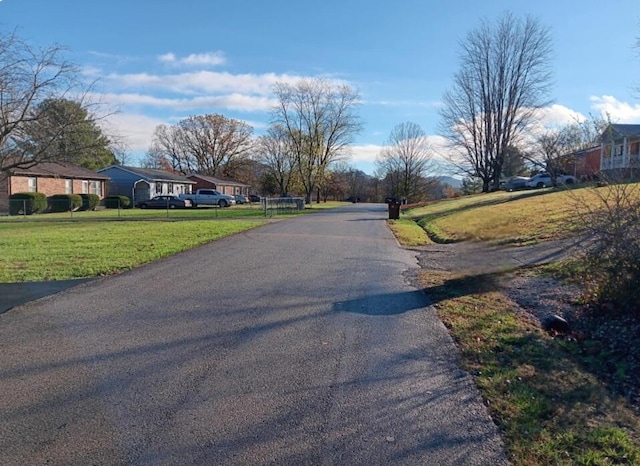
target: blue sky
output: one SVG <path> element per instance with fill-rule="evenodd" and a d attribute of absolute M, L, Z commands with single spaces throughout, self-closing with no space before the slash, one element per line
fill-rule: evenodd
<path fill-rule="evenodd" d="M 634 47 L 640 34 L 640 2 L 636 0 L 616 0 L 609 2 L 589 0 L 486 1 L 468 0 L 439 1 L 417 0 L 351 0 L 307 2 L 288 0 L 181 0 L 111 0 L 103 3 L 84 0 L 0 0 L 0 31 L 16 31 L 34 45 L 61 44 L 69 49 L 68 57 L 82 67 L 87 80 L 97 79 L 95 98 L 118 112 L 110 117 L 109 125 L 125 137 L 134 163 L 147 149 L 156 124 L 172 124 L 192 114 L 217 113 L 249 122 L 259 135 L 268 124 L 273 82 L 308 77 L 326 77 L 345 81 L 357 89 L 362 97 L 361 115 L 365 126 L 354 145 L 351 164 L 371 174 L 375 170 L 374 159 L 395 124 L 407 121 L 418 123 L 438 147 L 439 103 L 458 67 L 459 42 L 484 19 L 493 20 L 508 10 L 518 16 L 533 15 L 550 29 L 554 47 L 553 61 L 554 85 L 550 97 L 554 103 L 544 114 L 548 124 L 568 122 L 573 116 L 608 112 L 615 121 L 640 123 L 640 94 L 632 89 L 640 84 L 640 50 Z"/>

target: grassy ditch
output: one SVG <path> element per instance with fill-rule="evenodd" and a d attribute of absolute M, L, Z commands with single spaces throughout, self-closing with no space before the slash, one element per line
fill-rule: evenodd
<path fill-rule="evenodd" d="M 58 280 L 106 275 L 131 269 L 135 267 L 262 224 L 262 222 L 241 220 L 212 222 L 207 220 L 173 222 L 164 221 L 78 222 L 26 222 L 22 223 L 0 222 L 0 282 L 13 282 Z"/>
<path fill-rule="evenodd" d="M 432 241 L 424 230 L 412 220 L 406 219 L 401 219 L 397 220 L 389 220 L 388 225 L 400 243 L 408 247 L 425 246 L 423 245 L 432 244 Z"/>
<path fill-rule="evenodd" d="M 552 338 L 505 296 L 499 290 L 492 275 L 468 276 L 425 270 L 420 274 L 420 283 L 434 303 L 439 315 L 459 347 L 462 367 L 471 373 L 501 431 L 512 462 L 518 465 L 573 465 L 640 464 L 640 422 L 625 399 L 614 395 L 584 364 L 584 360 L 576 356 L 572 343 Z"/>

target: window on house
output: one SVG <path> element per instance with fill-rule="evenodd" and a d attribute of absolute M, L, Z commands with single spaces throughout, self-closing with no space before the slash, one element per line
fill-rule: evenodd
<path fill-rule="evenodd" d="M 65 179 L 65 194 L 72 194 L 73 192 L 73 180 L 69 179 Z"/>
<path fill-rule="evenodd" d="M 155 188 L 156 194 L 161 194 L 162 192 L 162 183 L 155 182 Z"/>
<path fill-rule="evenodd" d="M 28 178 L 28 192 L 37 192 L 37 178 L 33 177 L 29 177 L 31 178 Z"/>
<path fill-rule="evenodd" d="M 95 194 L 100 196 L 102 192 L 102 182 L 98 180 L 94 180 L 89 183 L 89 193 L 91 194 Z"/>
<path fill-rule="evenodd" d="M 83 180 L 82 183 L 82 194 L 88 194 L 89 192 L 89 184 L 87 180 Z"/>

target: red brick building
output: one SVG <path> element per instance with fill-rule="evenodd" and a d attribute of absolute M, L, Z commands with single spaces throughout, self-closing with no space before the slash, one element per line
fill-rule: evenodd
<path fill-rule="evenodd" d="M 230 178 L 216 177 L 205 175 L 195 174 L 191 174 L 186 177 L 195 183 L 194 190 L 203 188 L 204 189 L 214 189 L 223 194 L 232 195 L 243 195 L 248 196 L 250 187 L 249 185 L 242 183 Z"/>
<path fill-rule="evenodd" d="M 0 213 L 5 213 L 9 211 L 9 196 L 16 193 L 25 192 L 39 192 L 49 196 L 56 194 L 96 194 L 102 199 L 106 194 L 106 183 L 110 178 L 97 173 L 91 170 L 67 164 L 48 162 L 43 162 L 29 168 L 14 168 L 5 173 L 0 174 Z"/>
<path fill-rule="evenodd" d="M 602 150 L 600 145 L 577 152 L 574 156 L 575 158 L 575 169 L 573 175 L 582 180 L 589 179 L 598 174 L 600 170 L 601 156 L 601 152 Z"/>

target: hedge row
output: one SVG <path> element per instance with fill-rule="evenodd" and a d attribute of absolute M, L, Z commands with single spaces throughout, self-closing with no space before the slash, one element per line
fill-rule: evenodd
<path fill-rule="evenodd" d="M 66 212 L 78 210 L 82 205 L 83 201 L 80 195 L 74 194 L 56 194 L 48 197 L 48 208 L 50 212 Z"/>
<path fill-rule="evenodd" d="M 19 215 L 21 214 L 30 215 L 34 213 L 40 213 L 46 211 L 47 207 L 47 197 L 43 193 L 31 192 L 25 192 L 23 193 L 18 193 L 12 194 L 9 198 L 10 215 Z"/>
<path fill-rule="evenodd" d="M 100 197 L 95 194 L 56 194 L 48 197 L 42 193 L 33 192 L 14 193 L 8 198 L 10 199 L 9 206 L 10 215 L 30 215 L 35 213 L 52 212 L 67 212 L 77 210 L 95 210 L 100 202 Z M 113 207 L 117 209 L 119 203 L 122 209 L 128 207 L 130 203 L 129 199 L 125 196 L 111 196 L 108 198 L 117 198 Z"/>
<path fill-rule="evenodd" d="M 92 211 L 96 209 L 100 202 L 100 197 L 95 194 L 79 194 L 82 199 L 82 204 L 79 210 L 88 211 Z"/>
<path fill-rule="evenodd" d="M 126 196 L 113 195 L 111 196 L 107 196 L 104 200 L 104 204 L 106 208 L 117 208 L 126 209 L 132 207 L 130 199 Z"/>

